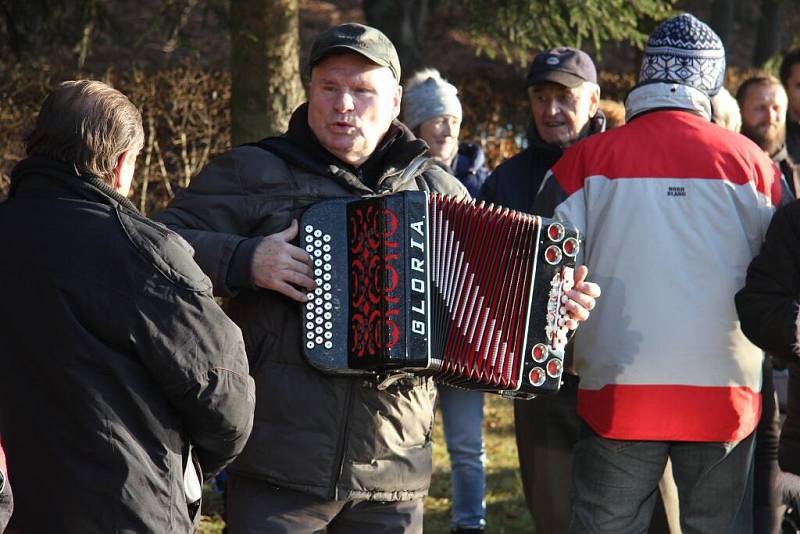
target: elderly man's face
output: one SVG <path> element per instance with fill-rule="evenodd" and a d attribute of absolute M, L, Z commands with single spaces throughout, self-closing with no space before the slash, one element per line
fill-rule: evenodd
<path fill-rule="evenodd" d="M 748 87 L 741 107 L 742 123 L 741 132 L 756 143 L 759 147 L 771 156 L 781 148 L 785 141 L 785 117 L 787 105 L 787 98 L 786 93 L 781 85 L 773 84 L 759 84 Z"/>
<path fill-rule="evenodd" d="M 341 54 L 327 57 L 313 68 L 311 75 L 308 118 L 309 126 L 326 149 L 341 160 L 358 167 L 367 160 L 388 130 L 392 121 L 399 114 L 402 90 L 389 69 L 379 66 L 356 54 Z"/>
<path fill-rule="evenodd" d="M 581 131 L 597 112 L 599 101 L 599 88 L 588 84 L 583 84 L 574 88 L 569 88 L 553 82 L 539 82 L 528 88 L 529 98 L 534 121 L 539 136 L 545 143 L 567 147 L 577 141 Z"/>

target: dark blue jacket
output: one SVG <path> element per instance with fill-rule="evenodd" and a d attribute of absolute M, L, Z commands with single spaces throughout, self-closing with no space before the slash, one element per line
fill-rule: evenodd
<path fill-rule="evenodd" d="M 532 213 L 535 199 L 546 173 L 560 158 L 564 150 L 561 146 L 545 143 L 540 137 L 533 123 L 531 123 L 527 132 L 528 146 L 523 151 L 499 165 L 486 180 L 477 198 L 523 212 Z M 602 132 L 605 128 L 605 116 L 599 111 L 581 135 L 582 138 L 595 133 Z M 536 215 L 551 217 L 555 206 L 551 206 L 543 212 Z"/>
<path fill-rule="evenodd" d="M 453 168 L 453 173 L 462 183 L 467 189 L 472 197 L 477 197 L 488 175 L 488 171 L 485 166 L 485 156 L 483 151 L 478 144 L 462 142 L 459 146 L 458 152 L 455 158 Z"/>

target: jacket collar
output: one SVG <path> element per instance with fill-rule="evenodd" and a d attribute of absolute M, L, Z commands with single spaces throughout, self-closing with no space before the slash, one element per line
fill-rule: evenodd
<path fill-rule="evenodd" d="M 538 150 L 547 150 L 562 153 L 564 149 L 561 145 L 549 144 L 542 140 L 535 125 L 535 121 L 531 121 L 529 125 L 527 133 L 528 147 Z M 595 116 L 591 117 L 578 136 L 578 141 L 596 133 L 604 132 L 606 128 L 606 117 L 602 111 L 598 110 Z"/>
<path fill-rule="evenodd" d="M 645 112 L 661 109 L 677 109 L 692 112 L 711 120 L 711 105 L 710 98 L 703 92 L 690 86 L 673 83 L 656 82 L 638 85 L 629 92 L 625 102 L 626 114 L 626 122 Z"/>
<path fill-rule="evenodd" d="M 295 165 L 308 171 L 329 176 L 340 181 L 346 182 L 348 186 L 370 193 L 398 190 L 401 185 L 398 181 L 402 175 L 402 171 L 415 159 L 426 154 L 428 150 L 427 146 L 423 141 L 416 139 L 412 132 L 399 121 L 394 120 L 386 134 L 366 162 L 357 168 L 340 160 L 324 148 L 308 124 L 308 104 L 306 103 L 296 109 L 292 116 L 286 133 L 279 137 L 266 138 L 255 145 L 272 152 Z"/>
<path fill-rule="evenodd" d="M 17 196 L 50 197 L 55 196 L 81 199 L 113 206 L 120 206 L 138 213 L 136 207 L 126 198 L 118 193 L 98 177 L 91 175 L 81 175 L 73 164 L 68 163 L 41 156 L 32 156 L 19 162 L 12 171 L 9 198 Z"/>

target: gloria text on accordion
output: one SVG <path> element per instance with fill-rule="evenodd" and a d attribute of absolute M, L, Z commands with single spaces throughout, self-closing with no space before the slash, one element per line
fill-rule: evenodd
<path fill-rule="evenodd" d="M 312 258 L 317 288 L 302 308 L 304 356 L 316 369 L 335 374 L 376 375 L 384 386 L 400 376 L 432 375 L 436 381 L 459 387 L 499 393 L 508 397 L 530 398 L 539 393 L 554 393 L 559 389 L 568 330 L 563 326 L 562 293 L 572 288 L 572 270 L 581 243 L 577 231 L 564 224 L 504 208 L 422 192 L 406 192 L 377 197 L 327 200 L 311 206 L 300 220 L 300 243 Z"/>

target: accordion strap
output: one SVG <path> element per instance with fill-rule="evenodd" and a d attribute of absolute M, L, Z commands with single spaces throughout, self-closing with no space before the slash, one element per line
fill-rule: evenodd
<path fill-rule="evenodd" d="M 415 180 L 419 190 L 422 191 L 430 192 L 430 188 L 427 183 L 423 178 L 422 173 L 429 167 L 430 157 L 426 155 L 421 155 L 412 160 L 411 163 L 405 168 L 398 183 L 405 183 L 413 177 Z M 422 172 L 418 172 L 421 167 L 425 166 Z"/>

